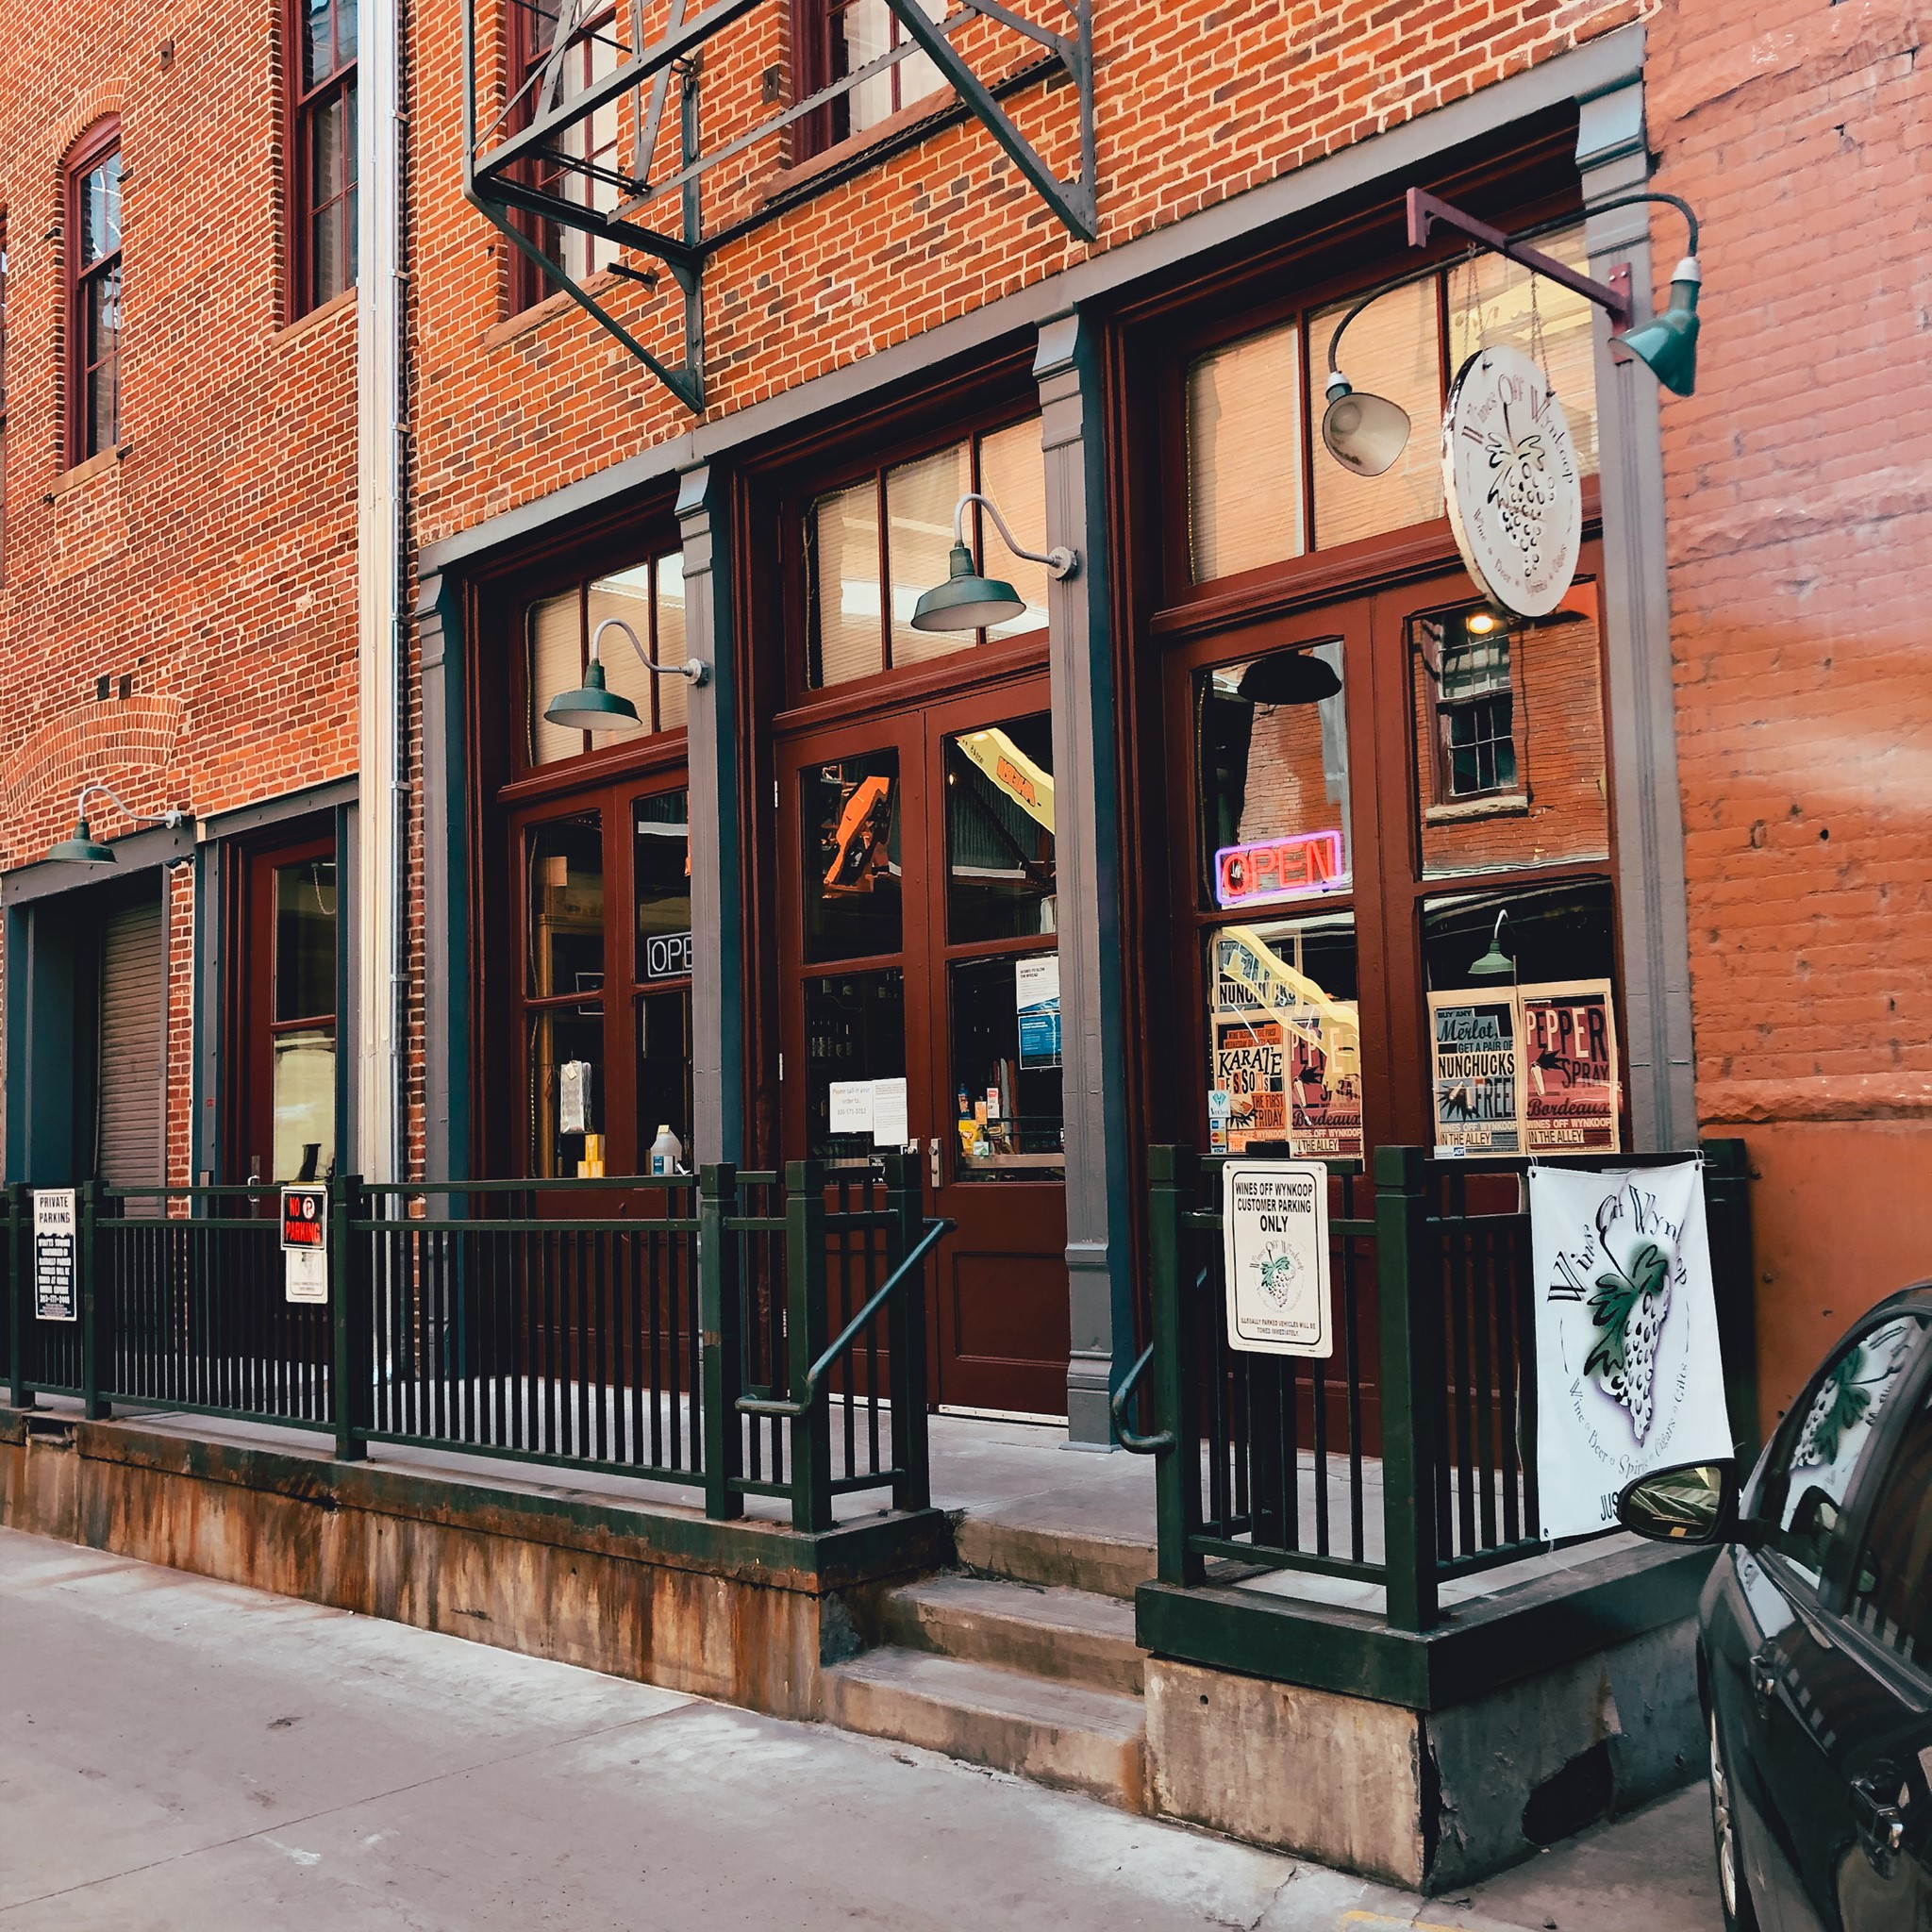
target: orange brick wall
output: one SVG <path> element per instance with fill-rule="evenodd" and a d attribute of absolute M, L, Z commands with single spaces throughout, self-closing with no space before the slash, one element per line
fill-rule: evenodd
<path fill-rule="evenodd" d="M 1660 188 L 1687 195 L 1704 218 L 1705 318 L 1697 396 L 1664 402 L 1670 570 L 1700 1112 L 1707 1130 L 1742 1133 L 1757 1166 L 1761 1364 L 1768 1397 L 1782 1406 L 1827 1340 L 1880 1293 L 1932 1267 L 1932 682 L 1924 617 L 1932 558 L 1932 395 L 1926 380 L 1925 160 L 1932 78 L 1908 10 L 1778 0 L 1748 9 L 1692 0 L 1653 24 L 1646 104 Z M 1682 225 L 1660 213 L 1653 250 L 1664 273 L 1682 251 Z"/>

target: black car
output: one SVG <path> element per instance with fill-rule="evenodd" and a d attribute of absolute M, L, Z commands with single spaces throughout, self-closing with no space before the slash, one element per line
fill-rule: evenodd
<path fill-rule="evenodd" d="M 1619 1501 L 1624 1525 L 1655 1539 L 1726 1544 L 1702 1593 L 1698 1662 L 1709 1744 L 1712 1810 L 1722 1898 L 1728 1926 L 1779 1932 L 1932 1932 L 1932 1282 L 1894 1294 L 1855 1324 L 1789 1411 L 1740 1492 L 1734 1465 L 1713 1462 L 1656 1472 L 1629 1485 Z"/>

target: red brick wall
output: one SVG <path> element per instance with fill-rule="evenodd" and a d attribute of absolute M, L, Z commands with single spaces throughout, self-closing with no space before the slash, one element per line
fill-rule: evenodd
<path fill-rule="evenodd" d="M 1932 563 L 1932 389 L 1926 377 L 1925 159 L 1932 81 L 1908 9 L 1778 0 L 1748 9 L 1692 0 L 1653 25 L 1647 113 L 1662 188 L 1688 196 L 1706 221 L 1698 395 L 1663 401 L 1679 760 L 1685 817 L 1699 1110 L 1708 1129 L 1742 1132 L 1765 1178 L 1757 1189 L 1761 1359 L 1768 1395 L 1782 1405 L 1831 1333 L 1907 1274 L 1932 1273 L 1932 659 L 1927 658 L 1925 597 Z M 1660 212 L 1653 246 L 1664 274 L 1682 251 L 1682 224 Z"/>
<path fill-rule="evenodd" d="M 1140 3 L 1095 10 L 1101 250 L 1250 188 L 1640 16 L 1638 0 L 1443 0 L 1408 9 L 1363 0 Z M 691 418 L 588 318 L 558 299 L 530 327 L 508 324 L 506 242 L 460 199 L 456 141 L 461 114 L 458 0 L 424 0 L 410 103 L 415 344 L 422 369 L 416 535 L 432 541 L 689 428 Z M 934 137 L 882 169 L 818 196 L 718 256 L 706 283 L 712 416 L 728 413 L 1028 285 L 1092 252 L 1070 239 L 975 123 Z M 761 70 L 784 58 L 775 0 L 708 48 L 702 102 L 708 146 L 753 122 Z M 1032 88 L 1012 101 L 1014 116 L 1063 175 L 1074 169 L 1078 121 L 1070 92 Z M 667 278 L 655 294 L 621 284 L 607 291 L 613 310 L 655 351 L 678 359 L 681 304 Z M 774 142 L 719 171 L 707 190 L 726 211 L 764 185 L 783 158 Z M 981 22 L 959 39 L 982 76 L 1024 64 L 1017 37 Z"/>
<path fill-rule="evenodd" d="M 77 786 L 98 777 L 141 809 L 188 805 L 203 815 L 355 771 L 355 319 L 352 303 L 285 329 L 279 16 L 270 7 L 214 0 L 191 10 L 158 0 L 84 11 L 0 0 L 0 199 L 8 233 L 6 522 L 0 604 L 0 868 L 32 861 L 71 826 Z M 120 114 L 124 180 L 123 457 L 64 470 L 63 155 L 106 112 Z M 185 1177 L 190 1002 L 188 878 L 174 887 L 170 1168 Z M 114 837 L 128 827 L 100 800 L 89 813 L 97 834 Z M 103 675 L 116 695 L 95 701 Z"/>

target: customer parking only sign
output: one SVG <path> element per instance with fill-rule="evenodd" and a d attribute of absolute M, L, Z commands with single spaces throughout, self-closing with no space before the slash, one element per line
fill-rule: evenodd
<path fill-rule="evenodd" d="M 291 1304 L 325 1304 L 328 1297 L 326 1238 L 326 1193 L 313 1185 L 284 1188 L 282 1194 L 282 1247 L 285 1257 L 285 1299 Z"/>
<path fill-rule="evenodd" d="M 1325 1358 L 1333 1354 L 1327 1213 L 1327 1173 L 1320 1163 L 1233 1160 L 1223 1171 L 1224 1241 L 1229 1345 L 1236 1350 Z"/>

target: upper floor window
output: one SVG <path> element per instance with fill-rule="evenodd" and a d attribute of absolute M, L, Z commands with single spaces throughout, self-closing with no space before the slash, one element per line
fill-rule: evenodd
<path fill-rule="evenodd" d="M 806 517 L 807 685 L 815 688 L 836 685 L 973 648 L 977 642 L 1041 630 L 1047 625 L 1045 567 L 1011 556 L 972 505 L 965 532 L 984 568 L 1013 584 L 1027 606 L 1021 616 L 986 632 L 939 633 L 916 630 L 910 622 L 920 595 L 948 578 L 956 506 L 969 491 L 991 496 L 1020 543 L 1037 552 L 1045 549 L 1045 487 L 1040 420 L 1036 416 L 878 471 L 812 502 Z"/>
<path fill-rule="evenodd" d="M 518 119 L 525 123 L 555 101 L 568 100 L 614 70 L 623 53 L 614 8 L 608 8 L 578 23 L 576 8 L 563 8 L 560 0 L 510 0 L 509 31 Z M 635 109 L 614 100 L 557 134 L 555 154 L 536 158 L 531 185 L 546 194 L 608 214 L 619 205 L 620 139 Z M 518 218 L 542 256 L 577 282 L 613 264 L 620 255 L 617 242 L 553 219 L 525 213 Z M 551 283 L 535 263 L 519 254 L 516 258 L 515 307 L 528 308 L 550 292 Z M 556 45 L 560 19 L 567 29 L 563 46 Z M 675 128 L 675 107 L 668 118 Z"/>
<path fill-rule="evenodd" d="M 1465 358 L 1480 347 L 1509 342 L 1546 366 L 1567 418 L 1582 475 L 1597 472 L 1592 312 L 1585 298 L 1536 277 L 1501 257 L 1487 255 L 1381 293 L 1350 322 L 1341 351 L 1342 365 L 1357 389 L 1396 402 L 1411 420 L 1407 443 L 1388 472 L 1371 478 L 1342 468 L 1320 445 L 1329 344 L 1354 299 L 1285 319 L 1198 355 L 1184 373 L 1190 578 L 1203 583 L 1432 521 L 1444 513 L 1439 439 L 1435 433 L 1447 388 Z M 1538 243 L 1559 260 L 1588 271 L 1580 223 Z M 1507 733 L 1493 704 L 1484 717 L 1466 709 L 1456 722 L 1490 741 Z"/>
<path fill-rule="evenodd" d="M 808 0 L 807 17 L 815 31 L 808 35 L 802 93 L 812 92 L 870 67 L 910 41 L 906 27 L 884 0 Z M 917 48 L 860 81 L 823 111 L 814 144 L 823 148 L 866 131 L 906 108 L 945 89 L 945 81 L 930 58 Z M 946 16 L 942 0 L 921 0 L 927 16 L 938 23 Z"/>
<path fill-rule="evenodd" d="M 67 459 L 75 464 L 116 444 L 121 437 L 122 261 L 121 163 L 118 121 L 105 121 L 75 151 L 68 168 L 69 353 L 70 394 Z"/>
<path fill-rule="evenodd" d="M 534 767 L 575 757 L 594 747 L 590 734 L 551 724 L 544 717 L 545 707 L 559 693 L 581 686 L 592 636 L 608 618 L 621 619 L 658 663 L 667 666 L 680 665 L 687 656 L 682 552 L 672 549 L 627 569 L 579 580 L 562 591 L 532 601 L 525 610 L 525 761 Z M 608 690 L 632 701 L 647 733 L 686 728 L 688 685 L 681 676 L 654 677 L 641 662 L 638 648 L 616 627 L 604 633 L 599 649 Z"/>
<path fill-rule="evenodd" d="M 294 310 L 303 314 L 353 286 L 357 278 L 357 176 L 358 156 L 357 78 L 358 0 L 296 0 L 300 46 L 300 80 L 295 117 Z"/>

